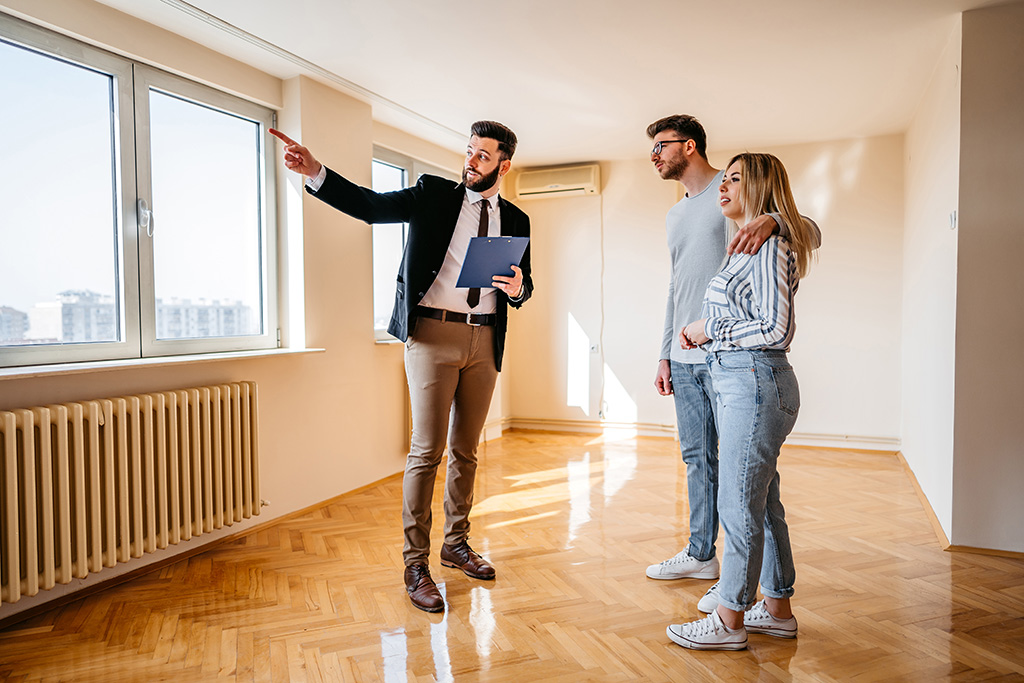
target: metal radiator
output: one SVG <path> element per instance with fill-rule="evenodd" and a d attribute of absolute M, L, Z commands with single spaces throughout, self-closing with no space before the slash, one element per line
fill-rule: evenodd
<path fill-rule="evenodd" d="M 249 381 L 228 384 L 0 412 L 0 602 L 11 602 L 87 575 L 260 513 L 256 384 Z"/>

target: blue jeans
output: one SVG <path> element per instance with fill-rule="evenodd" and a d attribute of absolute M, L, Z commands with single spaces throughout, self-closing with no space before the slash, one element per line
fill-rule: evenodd
<path fill-rule="evenodd" d="M 736 350 L 710 353 L 708 362 L 717 395 L 721 450 L 719 509 L 725 535 L 718 602 L 727 608 L 741 612 L 755 604 L 759 575 L 762 593 L 771 598 L 789 598 L 793 593 L 795 570 L 784 509 L 780 499 L 780 481 L 777 464 L 781 446 L 795 424 L 800 402 L 797 379 L 784 350 Z"/>
<path fill-rule="evenodd" d="M 715 556 L 715 546 L 719 525 L 717 501 L 718 493 L 718 430 L 716 424 L 716 396 L 708 366 L 704 363 L 693 364 L 670 361 L 670 367 L 682 459 L 686 466 L 686 471 L 690 516 L 689 554 L 700 561 L 708 560 Z"/>

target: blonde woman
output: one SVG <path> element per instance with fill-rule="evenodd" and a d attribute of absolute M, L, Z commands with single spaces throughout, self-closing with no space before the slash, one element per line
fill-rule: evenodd
<path fill-rule="evenodd" d="M 786 356 L 795 331 L 793 302 L 801 277 L 806 274 L 817 239 L 812 227 L 798 213 L 783 164 L 773 155 L 745 153 L 731 159 L 718 192 L 723 215 L 742 225 L 768 212 L 780 214 L 790 228 L 788 239 L 773 235 L 755 255 L 733 254 L 707 287 L 700 319 L 685 326 L 679 339 L 684 348 L 702 347 L 706 352 L 717 397 L 720 442 L 719 513 L 726 536 L 720 580 L 700 603 L 711 612 L 705 619 L 667 627 L 669 639 L 690 649 L 740 650 L 747 646 L 747 632 L 794 638 L 798 627 L 791 609 L 795 570 L 780 492 L 777 462 L 781 446 L 795 424 L 800 401 L 798 382 Z M 758 582 L 765 599 L 756 601 Z M 717 598 L 717 607 L 710 607 L 707 598 Z"/>

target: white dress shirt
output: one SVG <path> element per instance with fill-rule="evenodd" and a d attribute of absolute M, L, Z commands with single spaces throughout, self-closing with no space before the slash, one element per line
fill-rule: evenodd
<path fill-rule="evenodd" d="M 480 288 L 480 298 L 477 306 L 470 308 L 467 299 L 469 288 L 455 288 L 472 237 L 478 236 L 481 207 L 486 207 L 489 212 L 488 225 L 488 236 L 500 236 L 500 212 L 497 208 L 498 195 L 493 196 L 484 201 L 481 194 L 467 188 L 457 223 L 442 266 L 435 280 L 420 303 L 424 306 L 465 313 L 469 312 L 487 314 L 496 312 L 496 288 Z"/>

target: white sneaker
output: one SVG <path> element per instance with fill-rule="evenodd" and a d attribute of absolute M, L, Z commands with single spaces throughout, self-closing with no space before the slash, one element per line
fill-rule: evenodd
<path fill-rule="evenodd" d="M 684 624 L 674 624 L 667 627 L 666 633 L 671 640 L 682 647 L 699 650 L 739 650 L 747 648 L 747 634 L 746 629 L 742 627 L 736 630 L 731 630 L 724 626 L 716 611 L 700 620 Z"/>
<path fill-rule="evenodd" d="M 719 582 L 715 582 L 698 602 L 697 606 L 700 611 L 707 614 L 714 612 L 719 604 L 718 595 Z"/>
<path fill-rule="evenodd" d="M 797 621 L 794 616 L 787 619 L 777 619 L 768 612 L 764 600 L 761 600 L 744 613 L 744 625 L 748 632 L 752 633 L 769 635 L 782 638 L 795 638 L 797 634 Z"/>
<path fill-rule="evenodd" d="M 687 548 L 673 557 L 658 564 L 650 565 L 645 572 L 649 578 L 666 580 L 671 579 L 691 578 L 700 579 L 718 579 L 720 571 L 718 559 L 714 557 L 706 561 L 701 561 L 689 555 Z"/>

